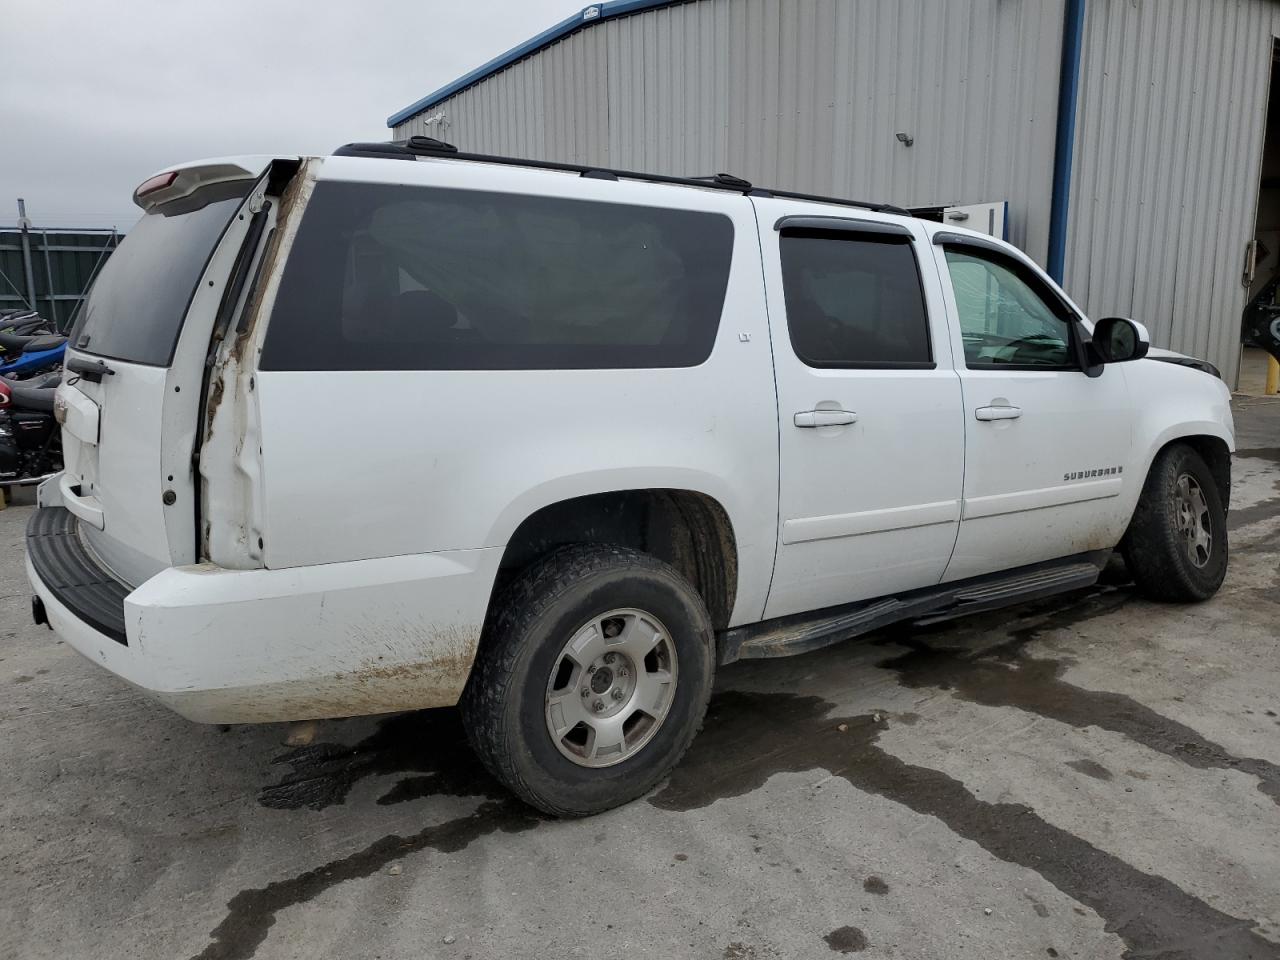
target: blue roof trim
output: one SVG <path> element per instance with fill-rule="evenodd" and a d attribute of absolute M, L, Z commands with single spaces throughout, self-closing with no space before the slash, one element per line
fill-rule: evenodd
<path fill-rule="evenodd" d="M 489 76 L 583 28 L 605 20 L 657 7 L 673 5 L 688 0 L 610 0 L 588 6 L 537 35 L 392 115 L 387 120 L 387 127 L 392 128 Z"/>

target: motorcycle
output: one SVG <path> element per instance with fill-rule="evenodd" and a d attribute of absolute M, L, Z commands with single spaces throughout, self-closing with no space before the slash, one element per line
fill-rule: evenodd
<path fill-rule="evenodd" d="M 8 310 L 0 313 L 0 332 L 11 333 L 28 333 L 33 331 L 37 328 L 47 326 L 47 322 L 36 311 L 24 310 Z"/>
<path fill-rule="evenodd" d="M 67 338 L 63 335 L 44 333 L 22 334 L 0 332 L 0 349 L 4 350 L 0 361 L 0 377 L 28 377 L 62 364 L 66 348 Z"/>
<path fill-rule="evenodd" d="M 1276 302 L 1280 294 L 1280 275 L 1267 283 L 1246 307 L 1243 316 L 1243 340 L 1246 344 L 1256 346 L 1265 350 L 1280 361 L 1280 303 Z"/>
<path fill-rule="evenodd" d="M 54 415 L 54 395 L 63 375 L 58 371 L 29 380 L 0 379 L 0 488 L 38 483 L 63 469 L 61 431 Z"/>

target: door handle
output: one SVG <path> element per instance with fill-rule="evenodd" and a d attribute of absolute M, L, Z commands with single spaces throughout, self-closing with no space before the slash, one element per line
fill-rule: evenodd
<path fill-rule="evenodd" d="M 975 415 L 977 420 L 982 421 L 1011 420 L 1019 418 L 1023 412 L 1020 407 L 1008 405 L 1000 406 L 987 406 L 976 408 Z"/>
<path fill-rule="evenodd" d="M 826 409 L 817 409 L 794 413 L 794 426 L 801 428 L 815 428 L 819 427 L 848 425 L 857 422 L 857 414 L 851 411 Z"/>

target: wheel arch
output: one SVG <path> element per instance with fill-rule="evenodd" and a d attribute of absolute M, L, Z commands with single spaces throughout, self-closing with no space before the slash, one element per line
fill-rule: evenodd
<path fill-rule="evenodd" d="M 737 535 L 728 511 L 719 499 L 701 491 L 675 487 L 642 487 L 598 492 L 574 496 L 544 504 L 523 517 L 506 540 L 490 601 L 491 606 L 506 584 L 537 559 L 562 546 L 578 543 L 607 543 L 638 549 L 674 566 L 690 582 L 706 604 L 714 629 L 729 626 L 739 594 L 739 551 Z"/>
<path fill-rule="evenodd" d="M 1164 450 L 1176 443 L 1181 443 L 1191 447 L 1204 459 L 1211 472 L 1224 507 L 1229 508 L 1231 485 L 1231 458 L 1234 447 L 1234 438 L 1219 423 L 1208 422 L 1169 428 L 1163 433 L 1152 447 L 1144 465 L 1141 476 L 1143 486 L 1156 460 Z"/>

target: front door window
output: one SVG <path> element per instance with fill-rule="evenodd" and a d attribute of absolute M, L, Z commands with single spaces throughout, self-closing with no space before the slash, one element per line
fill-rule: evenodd
<path fill-rule="evenodd" d="M 1071 347 L 1070 318 L 1062 308 L 1038 293 L 1024 266 L 1000 256 L 961 247 L 947 247 L 945 253 L 963 337 L 966 366 L 972 369 L 1015 367 L 1073 368 L 1074 364 Z"/>

